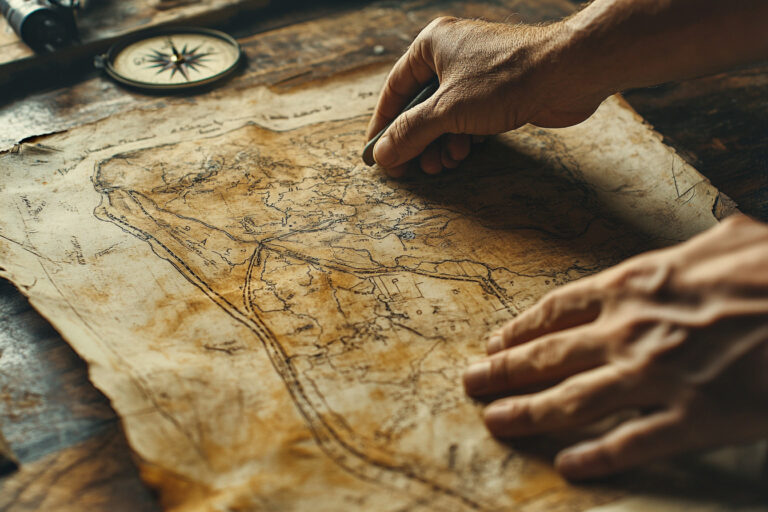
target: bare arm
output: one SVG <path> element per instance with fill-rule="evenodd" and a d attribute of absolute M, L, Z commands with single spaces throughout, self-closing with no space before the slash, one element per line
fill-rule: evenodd
<path fill-rule="evenodd" d="M 437 75 L 442 85 L 431 99 L 405 114 L 400 115 L 374 149 L 374 158 L 393 175 L 401 175 L 407 162 L 417 158 L 423 170 L 432 173 L 457 165 L 469 152 L 469 135 L 485 135 L 503 132 L 529 123 L 549 127 L 569 126 L 585 120 L 607 96 L 624 89 L 701 75 L 768 58 L 768 30 L 764 27 L 768 16 L 768 1 L 754 0 L 596 0 L 573 17 L 547 26 L 525 26 L 450 18 L 436 19 L 420 34 L 390 73 L 368 129 L 369 139 L 389 122 L 421 87 Z"/>
<path fill-rule="evenodd" d="M 608 94 L 632 87 L 645 86 L 703 75 L 768 58 L 768 2 L 760 0 L 740 0 L 724 2 L 720 0 L 597 0 L 563 23 L 567 41 L 565 56 L 581 57 L 581 62 L 585 63 L 580 76 L 598 78 Z"/>

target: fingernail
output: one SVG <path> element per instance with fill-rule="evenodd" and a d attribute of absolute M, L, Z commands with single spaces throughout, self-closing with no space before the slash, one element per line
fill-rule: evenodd
<path fill-rule="evenodd" d="M 490 361 L 483 361 L 472 365 L 464 372 L 464 384 L 466 392 L 471 395 L 480 394 L 487 388 L 491 370 L 491 365 Z"/>
<path fill-rule="evenodd" d="M 443 167 L 449 169 L 453 169 L 459 166 L 459 162 L 454 160 L 449 153 L 448 149 L 444 147 L 441 152 L 441 160 Z"/>
<path fill-rule="evenodd" d="M 452 147 L 449 146 L 447 153 L 448 153 L 449 158 L 458 163 L 462 161 L 466 156 L 461 153 L 457 153 L 456 149 Z"/>
<path fill-rule="evenodd" d="M 384 167 L 390 167 L 397 162 L 398 155 L 391 137 L 386 133 L 376 144 L 374 147 L 374 160 L 380 165 Z"/>
<path fill-rule="evenodd" d="M 503 348 L 503 338 L 499 335 L 492 335 L 489 339 L 487 343 L 487 353 L 490 354 L 495 353 L 499 351 Z"/>

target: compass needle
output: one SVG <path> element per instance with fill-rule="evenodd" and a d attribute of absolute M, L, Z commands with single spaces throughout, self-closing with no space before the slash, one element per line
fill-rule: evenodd
<path fill-rule="evenodd" d="M 170 36 L 168 38 L 168 42 L 171 48 L 173 54 L 176 59 L 181 59 L 179 52 L 173 42 Z"/>
<path fill-rule="evenodd" d="M 190 88 L 211 83 L 231 74 L 236 68 L 241 56 L 240 46 L 234 39 L 223 33 L 207 29 L 187 28 L 172 28 L 159 31 L 145 33 L 123 43 L 115 44 L 105 58 L 106 62 L 105 69 L 112 78 L 136 88 L 169 90 Z"/>
<path fill-rule="evenodd" d="M 186 80 L 188 82 L 190 81 L 189 77 L 185 69 L 184 68 L 184 64 L 182 64 L 177 67 L 182 75 Z"/>

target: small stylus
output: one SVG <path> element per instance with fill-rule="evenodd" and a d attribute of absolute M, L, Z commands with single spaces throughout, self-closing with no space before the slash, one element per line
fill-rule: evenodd
<path fill-rule="evenodd" d="M 426 85 L 413 100 L 404 107 L 400 114 L 405 112 L 423 102 L 435 93 L 439 87 L 439 79 L 436 77 Z M 376 163 L 373 154 L 374 146 L 389 127 L 398 118 L 396 118 L 391 121 L 375 136 L 365 145 L 362 157 L 365 164 L 369 166 L 373 166 Z"/>

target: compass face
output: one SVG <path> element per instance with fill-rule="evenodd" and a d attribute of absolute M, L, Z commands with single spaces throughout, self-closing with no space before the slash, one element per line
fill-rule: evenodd
<path fill-rule="evenodd" d="M 112 49 L 108 58 L 107 70 L 111 76 L 124 83 L 138 87 L 152 89 L 180 89 L 206 84 L 225 76 L 235 69 L 240 57 L 240 48 L 236 41 L 223 33 L 204 29 L 177 29 L 171 32 L 159 33 Z"/>

